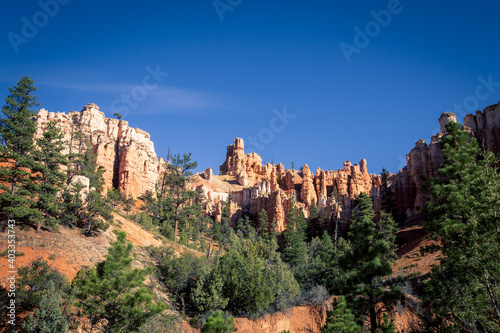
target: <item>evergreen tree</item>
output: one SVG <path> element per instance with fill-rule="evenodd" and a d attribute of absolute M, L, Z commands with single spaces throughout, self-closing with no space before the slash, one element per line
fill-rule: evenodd
<path fill-rule="evenodd" d="M 381 179 L 382 183 L 381 190 L 381 208 L 387 213 L 392 214 L 394 209 L 393 198 L 392 192 L 389 185 L 389 178 L 390 174 L 385 168 L 382 168 Z"/>
<path fill-rule="evenodd" d="M 144 269 L 132 268 L 132 244 L 125 240 L 126 232 L 117 232 L 117 240 L 108 250 L 108 255 L 105 261 L 101 262 L 94 268 L 80 270 L 73 281 L 74 294 L 78 300 L 77 304 L 83 312 L 84 316 L 88 319 L 83 326 L 89 333 L 98 330 L 104 332 L 129 332 L 136 331 L 147 319 L 164 310 L 164 303 L 152 303 L 152 294 L 144 285 L 145 277 L 152 272 L 151 268 Z"/>
<path fill-rule="evenodd" d="M 232 202 L 232 196 L 231 192 L 228 196 L 228 197 L 224 203 L 223 202 L 222 210 L 220 227 L 220 238 L 216 240 L 221 242 L 223 245 L 227 245 L 229 242 L 231 237 L 234 233 L 234 232 L 230 225 L 231 219 L 231 211 L 230 207 Z"/>
<path fill-rule="evenodd" d="M 41 216 L 40 211 L 34 207 L 37 194 L 35 190 L 27 186 L 34 181 L 30 171 L 37 166 L 32 153 L 34 149 L 34 135 L 36 131 L 36 113 L 33 108 L 40 105 L 36 100 L 38 96 L 31 95 L 38 89 L 33 84 L 33 80 L 26 76 L 22 76 L 16 86 L 9 88 L 10 95 L 6 99 L 6 103 L 2 109 L 4 116 L 0 118 L 0 137 L 4 144 L 0 146 L 0 199 L 0 210 L 2 215 L 2 221 L 12 218 L 19 222 L 30 224 L 35 224 Z"/>
<path fill-rule="evenodd" d="M 104 177 L 105 168 L 101 165 L 97 165 L 97 154 L 93 149 L 92 144 L 89 139 L 85 141 L 86 147 L 85 152 L 82 154 L 80 159 L 78 159 L 77 174 L 89 178 L 89 188 L 93 188 L 100 192 L 104 192 L 104 186 L 105 182 Z"/>
<path fill-rule="evenodd" d="M 351 312 L 351 311 L 348 307 L 344 296 L 339 296 L 337 300 L 334 304 L 334 308 L 333 311 L 328 311 L 327 316 L 326 323 L 322 330 L 322 333 L 356 333 L 361 332 L 361 327 L 356 324 L 355 317 Z"/>
<path fill-rule="evenodd" d="M 394 259 L 391 259 L 391 249 L 393 245 L 385 236 L 373 220 L 375 215 L 372 206 L 371 198 L 365 193 L 361 193 L 358 198 L 356 207 L 353 211 L 349 233 L 351 247 L 344 251 L 339 258 L 339 264 L 344 273 L 339 279 L 337 286 L 339 292 L 345 295 L 352 308 L 360 315 L 367 315 L 370 320 L 370 332 L 376 333 L 378 329 L 377 315 L 382 310 L 375 307 L 379 303 L 383 303 L 386 309 L 404 298 L 401 290 L 404 279 L 399 277 L 391 277 L 393 272 L 391 265 Z"/>
<path fill-rule="evenodd" d="M 66 277 L 58 271 L 50 267 L 47 261 L 40 258 L 34 260 L 27 266 L 20 267 L 18 271 L 19 275 L 17 280 L 18 288 L 16 295 L 16 304 L 23 309 L 28 311 L 40 306 L 41 299 L 48 289 L 49 285 L 53 284 L 55 289 L 63 292 L 68 295 L 69 291 L 68 283 Z"/>
<path fill-rule="evenodd" d="M 226 253 L 222 256 L 216 270 L 216 274 L 224 280 L 223 296 L 228 298 L 228 303 L 227 308 L 232 310 L 235 315 L 243 315 L 258 314 L 267 310 L 274 301 L 274 287 L 271 268 L 265 263 L 263 258 L 258 255 L 256 244 L 249 241 L 244 241 L 240 242 L 233 242 Z"/>
<path fill-rule="evenodd" d="M 309 210 L 309 216 L 306 233 L 309 241 L 313 238 L 321 235 L 322 228 L 319 213 L 318 208 L 313 202 Z"/>
<path fill-rule="evenodd" d="M 259 235 L 262 236 L 266 235 L 268 232 L 269 225 L 267 212 L 266 211 L 264 208 L 262 208 L 258 215 L 259 229 Z"/>
<path fill-rule="evenodd" d="M 91 235 L 101 230 L 107 230 L 109 224 L 105 221 L 112 221 L 113 217 L 111 213 L 112 209 L 109 203 L 105 199 L 98 191 L 94 190 L 95 191 L 90 191 L 86 197 L 85 205 L 81 211 L 79 216 L 80 226 L 86 235 Z"/>
<path fill-rule="evenodd" d="M 298 209 L 294 200 L 292 200 L 287 213 L 287 228 L 284 233 L 285 241 L 285 247 L 283 250 L 285 257 L 285 261 L 292 266 L 299 266 L 304 264 L 306 259 L 305 256 L 305 238 L 306 240 L 305 230 L 307 227 L 307 223 L 302 213 Z"/>
<path fill-rule="evenodd" d="M 433 311 L 441 316 L 443 326 L 455 322 L 455 328 L 472 332 L 498 332 L 500 328 L 500 260 L 498 254 L 500 250 L 500 174 L 498 170 L 499 161 L 489 152 L 481 152 L 477 141 L 469 136 L 469 132 L 461 130 L 459 123 L 451 122 L 446 127 L 448 134 L 440 139 L 440 145 L 445 160 L 439 171 L 440 178 L 431 179 L 429 183 L 432 200 L 427 206 L 429 217 L 425 225 L 428 231 L 434 236 L 440 239 L 440 249 L 443 255 L 438 266 L 432 269 L 431 278 L 424 285 L 425 298 Z M 444 330 L 442 326 L 436 330 Z"/>
<path fill-rule="evenodd" d="M 395 333 L 395 328 L 394 319 L 390 318 L 390 316 L 386 313 L 384 313 L 383 316 L 383 320 L 380 325 L 380 332 L 383 333 Z"/>
<path fill-rule="evenodd" d="M 388 214 L 401 226 L 406 219 L 406 215 L 398 209 L 394 203 L 393 194 L 391 189 L 389 180 L 390 174 L 384 167 L 381 174 L 381 210 Z"/>
<path fill-rule="evenodd" d="M 197 195 L 196 191 L 189 189 L 189 185 L 191 181 L 192 172 L 190 171 L 197 167 L 197 161 L 191 162 L 191 153 L 182 156 L 179 154 L 173 156 L 171 162 L 165 165 L 166 170 L 163 175 L 162 179 L 158 188 L 158 199 L 156 203 L 160 206 L 158 214 L 158 218 L 165 229 L 167 225 L 173 225 L 174 229 L 174 242 L 176 242 L 179 227 L 179 223 L 187 223 L 185 211 L 194 200 Z"/>
<path fill-rule="evenodd" d="M 340 207 L 341 209 L 340 200 L 340 196 L 337 188 L 335 187 L 332 193 L 331 197 L 334 203 L 334 207 L 335 207 L 332 217 L 332 219 L 334 223 L 333 229 L 334 241 L 334 247 L 337 248 L 338 240 L 339 242 L 340 232 L 339 226 L 340 220 Z"/>
<path fill-rule="evenodd" d="M 63 304 L 63 292 L 55 286 L 54 282 L 50 280 L 45 292 L 41 298 L 38 308 L 34 312 L 34 313 L 28 316 L 21 326 L 22 332 L 29 333 L 48 333 L 59 332 L 64 333 L 68 331 L 69 327 L 69 321 L 70 313 L 67 312 Z"/>
<path fill-rule="evenodd" d="M 50 121 L 47 126 L 41 138 L 36 139 L 37 144 L 33 152 L 34 161 L 39 162 L 31 169 L 35 174 L 33 181 L 27 186 L 38 193 L 38 197 L 34 207 L 41 212 L 43 219 L 39 219 L 37 225 L 37 232 L 40 232 L 42 223 L 49 227 L 57 227 L 59 214 L 61 209 L 61 203 L 58 198 L 58 194 L 61 192 L 65 185 L 66 177 L 66 173 L 61 170 L 61 165 L 68 166 L 68 161 L 62 152 L 64 149 L 63 134 L 57 126 L 56 121 Z"/>
<path fill-rule="evenodd" d="M 104 190 L 104 173 L 105 169 L 97 164 L 97 157 L 89 140 L 86 141 L 87 148 L 82 155 L 75 153 L 72 157 L 74 162 L 70 166 L 76 169 L 69 174 L 85 176 L 89 179 L 89 184 L 90 192 L 86 193 L 82 191 L 84 187 L 80 182 L 68 184 L 62 193 L 62 203 L 61 222 L 71 227 L 78 227 L 87 235 L 91 235 L 95 233 L 99 230 L 106 230 L 109 226 L 105 221 L 112 221 L 113 217 L 111 213 L 112 209 L 112 202 L 104 198 L 102 194 Z"/>
<path fill-rule="evenodd" d="M 226 309 L 229 299 L 228 297 L 224 297 L 223 293 L 224 283 L 224 278 L 218 274 L 218 272 L 214 269 L 211 270 L 207 268 L 196 281 L 194 287 L 191 291 L 189 296 L 195 307 L 198 311 L 203 312 L 211 311 L 221 309 Z"/>
<path fill-rule="evenodd" d="M 152 254 L 158 263 L 158 275 L 163 280 L 166 287 L 171 293 L 175 295 L 182 307 L 183 312 L 190 306 L 189 301 L 193 301 L 195 309 L 198 305 L 197 301 L 201 304 L 206 300 L 199 300 L 194 301 L 190 296 L 195 285 L 209 269 L 209 261 L 204 257 L 198 257 L 191 252 L 187 251 L 183 252 L 180 256 L 176 255 L 175 251 L 169 248 L 165 250 L 160 248 L 152 250 Z"/>

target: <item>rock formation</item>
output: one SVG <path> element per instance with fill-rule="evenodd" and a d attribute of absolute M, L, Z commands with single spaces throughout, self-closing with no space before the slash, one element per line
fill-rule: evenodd
<path fill-rule="evenodd" d="M 97 105 L 88 103 L 81 112 L 72 111 L 67 114 L 50 112 L 44 109 L 39 111 L 37 122 L 37 135 L 40 136 L 49 121 L 56 121 L 63 132 L 66 143 L 66 153 L 71 152 L 82 153 L 87 149 L 85 140 L 90 140 L 92 150 L 97 154 L 97 163 L 105 167 L 104 177 L 105 181 L 105 189 L 114 188 L 127 197 L 137 197 L 148 191 L 154 191 L 163 163 L 162 159 L 157 157 L 149 134 L 141 129 L 129 127 L 128 121 L 106 118 Z M 83 134 L 83 139 L 78 139 L 77 132 Z"/>
<path fill-rule="evenodd" d="M 480 110 L 476 111 L 476 115 L 469 114 L 464 117 L 464 126 L 468 127 L 478 140 L 482 146 L 495 153 L 500 152 L 500 102 L 497 104 L 488 106 L 481 112 Z"/>
<path fill-rule="evenodd" d="M 353 166 L 350 161 L 344 162 L 343 168 L 338 170 L 323 170 L 319 168 L 313 173 L 305 163 L 301 171 L 287 169 L 281 164 L 263 164 L 260 156 L 255 153 L 244 154 L 244 141 L 237 137 L 232 145 L 227 146 L 226 159 L 220 167 L 220 176 L 215 176 L 210 168 L 197 175 L 194 186 L 203 191 L 207 200 L 205 213 L 220 221 L 222 203 L 231 195 L 233 202 L 230 206 L 233 224 L 244 211 L 256 215 L 262 208 L 267 211 L 269 223 L 275 222 L 280 232 L 286 229 L 286 214 L 293 199 L 307 218 L 310 207 L 314 204 L 327 217 L 337 214 L 343 220 L 349 220 L 354 200 L 361 192 L 369 193 L 374 200 L 375 210 L 381 210 L 381 176 L 368 173 L 366 159 Z M 137 128 L 130 128 L 127 121 L 106 118 L 96 104 L 87 104 L 81 112 L 72 111 L 68 114 L 48 112 L 43 109 L 39 112 L 37 136 L 41 135 L 48 121 L 55 120 L 64 133 L 67 144 L 65 152 L 84 152 L 86 148 L 85 140 L 79 139 L 76 133 L 80 133 L 91 142 L 91 147 L 97 156 L 97 163 L 105 167 L 105 188 L 115 188 L 127 197 L 137 197 L 148 191 L 153 191 L 163 167 L 163 160 L 157 157 L 149 134 Z M 437 141 L 446 133 L 445 125 L 457 119 L 453 113 L 443 113 L 439 119 L 440 132 L 432 136 L 429 144 L 420 139 L 406 157 L 407 165 L 397 173 L 390 175 L 388 182 L 396 208 L 410 216 L 418 213 L 425 203 L 426 195 L 422 189 L 426 178 L 437 177 L 439 168 L 444 160 Z M 483 147 L 496 153 L 500 152 L 500 103 L 473 114 L 465 115 L 463 127 L 479 140 Z M 338 203 L 332 194 L 338 192 Z"/>
<path fill-rule="evenodd" d="M 321 212 L 324 208 L 326 213 L 330 215 L 334 212 L 335 202 L 331 199 L 334 189 L 338 190 L 340 203 L 339 214 L 341 218 L 347 220 L 350 214 L 353 199 L 362 192 L 370 193 L 379 200 L 380 195 L 377 188 L 381 183 L 380 176 L 367 174 L 366 159 L 353 166 L 349 161 L 345 162 L 342 170 L 333 171 L 317 169 L 314 175 L 306 164 L 301 171 L 285 169 L 281 163 L 276 165 L 268 164 L 262 165 L 262 159 L 255 153 L 244 154 L 244 141 L 240 138 L 236 138 L 233 145 L 227 147 L 226 159 L 219 169 L 226 183 L 233 182 L 230 189 L 234 201 L 237 205 L 235 211 L 237 217 L 244 211 L 255 215 L 262 209 L 266 209 L 269 223 L 275 222 L 279 233 L 287 228 L 286 214 L 292 200 L 296 200 L 299 208 L 303 210 L 305 216 L 307 217 L 311 205 L 317 205 Z M 206 197 L 212 200 L 211 208 L 206 210 L 216 212 L 221 196 L 220 188 L 214 188 L 213 183 L 209 184 L 206 173 L 197 180 L 197 186 L 205 192 Z"/>
<path fill-rule="evenodd" d="M 286 213 L 293 196 L 307 218 L 309 208 L 314 204 L 328 216 L 338 213 L 342 220 L 347 220 L 350 215 L 354 198 L 362 192 L 368 192 L 373 199 L 375 210 L 381 210 L 381 177 L 377 175 L 370 175 L 367 170 L 367 163 L 364 159 L 354 166 L 348 161 L 344 162 L 344 168 L 336 171 L 317 169 L 314 175 L 306 163 L 301 171 L 285 170 L 283 165 L 262 164 L 262 159 L 255 153 L 245 154 L 243 139 L 236 138 L 233 145 L 227 147 L 226 159 L 220 168 L 221 174 L 233 178 L 239 186 L 232 189 L 234 199 L 240 208 L 256 215 L 263 207 L 268 213 L 269 222 L 276 221 L 279 232 L 286 228 Z M 440 132 L 432 136 L 429 145 L 423 140 L 416 141 L 415 146 L 407 156 L 407 165 L 397 173 L 390 175 L 388 181 L 395 207 L 410 217 L 419 213 L 424 206 L 427 195 L 422 189 L 426 179 L 438 176 L 438 170 L 443 162 L 443 157 L 438 143 L 440 138 L 446 134 L 446 125 L 451 121 L 458 121 L 453 113 L 443 113 L 438 120 L 440 125 Z M 467 115 L 464 120 L 464 129 L 468 130 L 488 149 L 496 153 L 500 152 L 500 103 L 488 107 L 482 111 L 477 111 L 475 115 Z M 339 213 L 335 211 L 336 204 L 332 196 L 335 188 L 339 194 Z"/>
<path fill-rule="evenodd" d="M 391 177 L 391 186 L 396 206 L 403 211 L 407 211 L 409 215 L 417 213 L 423 208 L 427 195 L 421 190 L 426 178 L 438 177 L 438 170 L 444 161 L 444 159 L 438 143 L 440 138 L 447 134 L 445 126 L 451 121 L 456 122 L 456 115 L 452 113 L 446 112 L 439 117 L 440 132 L 432 136 L 429 146 L 423 139 L 416 142 L 415 146 L 407 156 L 407 166 Z M 470 131 L 484 148 L 496 153 L 500 151 L 500 103 L 489 106 L 482 111 L 478 110 L 475 115 L 469 114 L 464 117 L 463 128 Z"/>

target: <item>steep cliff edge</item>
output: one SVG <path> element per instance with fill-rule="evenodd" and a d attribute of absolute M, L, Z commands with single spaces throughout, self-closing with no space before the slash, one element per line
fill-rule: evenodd
<path fill-rule="evenodd" d="M 121 193 L 128 197 L 137 197 L 148 191 L 154 191 L 163 163 L 162 159 L 157 157 L 149 134 L 141 129 L 129 127 L 128 121 L 106 118 L 103 112 L 99 111 L 99 107 L 95 104 L 87 104 L 80 112 L 72 111 L 67 114 L 50 112 L 44 109 L 39 111 L 37 122 L 37 136 L 41 135 L 49 121 L 56 121 L 63 132 L 66 145 L 66 152 L 81 153 L 87 149 L 85 140 L 89 140 L 92 148 L 97 156 L 97 163 L 105 167 L 105 189 L 116 188 Z M 77 133 L 81 133 L 81 140 Z"/>

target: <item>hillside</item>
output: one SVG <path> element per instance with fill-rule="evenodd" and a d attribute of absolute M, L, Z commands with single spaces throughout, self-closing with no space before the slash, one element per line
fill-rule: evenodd
<path fill-rule="evenodd" d="M 136 223 L 120 215 L 113 213 L 115 223 L 106 231 L 96 237 L 85 237 L 80 231 L 61 226 L 59 232 L 50 232 L 45 230 L 38 234 L 32 228 L 23 228 L 18 230 L 18 253 L 16 259 L 16 267 L 26 266 L 33 260 L 41 257 L 49 262 L 51 267 L 61 272 L 71 280 L 81 268 L 86 266 L 91 267 L 105 259 L 110 243 L 117 241 L 113 230 L 121 230 L 127 232 L 127 239 L 134 244 L 136 256 L 134 266 L 141 267 L 152 263 L 152 259 L 144 248 L 150 246 L 166 246 L 174 248 L 177 253 L 189 251 L 201 256 L 202 254 L 193 250 L 164 239 L 162 240 Z M 332 308 L 332 299 L 323 304 L 304 305 L 250 320 L 246 318 L 237 318 L 235 321 L 238 332 L 249 333 L 279 333 L 286 329 L 292 332 L 319 332 L 326 319 L 326 311 Z M 397 250 L 398 259 L 394 265 L 396 271 L 404 267 L 405 273 L 418 273 L 415 282 L 426 275 L 435 264 L 439 264 L 439 254 L 420 255 L 420 246 L 428 245 L 432 242 L 425 240 L 425 234 L 419 226 L 413 226 L 399 231 L 398 235 L 405 239 L 406 243 Z M 404 313 L 395 316 L 398 332 L 404 332 L 406 328 L 416 320 L 411 313 Z M 0 279 L 2 288 L 6 286 L 7 268 L 8 263 L 6 257 L 0 257 Z M 159 291 L 164 289 L 155 277 L 147 282 L 149 286 Z M 0 233 L 0 252 L 7 248 L 7 239 L 6 234 Z M 182 324 L 185 333 L 201 331 L 190 326 L 185 320 Z M 159 292 L 160 296 L 168 301 L 167 295 Z"/>

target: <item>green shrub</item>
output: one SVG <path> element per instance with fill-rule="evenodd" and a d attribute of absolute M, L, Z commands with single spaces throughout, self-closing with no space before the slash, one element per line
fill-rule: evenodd
<path fill-rule="evenodd" d="M 153 219 L 145 212 L 141 212 L 135 215 L 135 222 L 139 224 L 148 230 L 152 230 L 154 228 Z"/>
<path fill-rule="evenodd" d="M 236 330 L 233 318 L 229 317 L 223 315 L 222 311 L 219 310 L 209 316 L 209 317 L 203 326 L 201 333 L 230 333 Z"/>
<path fill-rule="evenodd" d="M 69 286 L 66 277 L 56 270 L 51 268 L 47 262 L 41 258 L 39 258 L 32 261 L 30 265 L 19 268 L 18 288 L 17 299 L 16 303 L 26 309 L 29 310 L 39 306 L 43 294 L 47 289 L 50 283 L 52 283 L 56 290 L 61 290 L 64 292 L 69 292 L 70 287 Z"/>
<path fill-rule="evenodd" d="M 34 312 L 34 313 L 28 316 L 21 326 L 22 332 L 29 333 L 44 333 L 59 332 L 63 333 L 68 331 L 69 327 L 69 314 L 63 306 L 63 291 L 56 289 L 54 282 L 50 281 L 45 292 L 42 296 L 38 308 Z"/>

